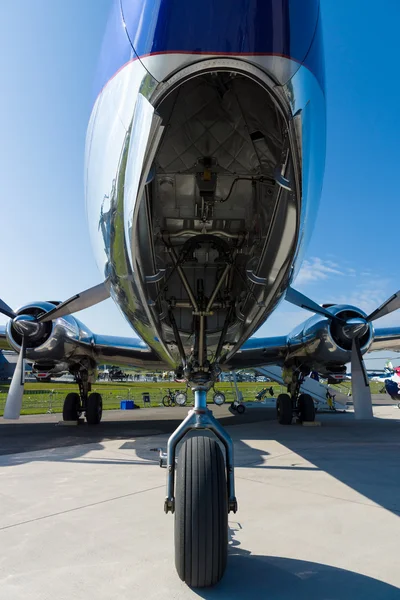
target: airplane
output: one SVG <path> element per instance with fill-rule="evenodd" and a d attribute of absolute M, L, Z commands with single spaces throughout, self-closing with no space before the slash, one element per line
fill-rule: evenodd
<path fill-rule="evenodd" d="M 384 384 L 386 392 L 388 393 L 392 400 L 398 401 L 398 408 L 400 408 L 400 369 L 397 368 L 395 373 L 391 376 L 385 379 Z"/>
<path fill-rule="evenodd" d="M 395 369 L 392 363 L 389 359 L 385 364 L 383 370 L 367 370 L 368 376 L 371 381 L 377 382 L 381 382 L 383 383 L 386 379 L 391 377 L 395 372 Z"/>
<path fill-rule="evenodd" d="M 325 159 L 325 85 L 321 19 L 319 0 L 247 0 L 191 0 L 115 0 L 101 50 L 94 105 L 87 130 L 85 164 L 85 193 L 90 236 L 102 278 L 99 284 L 63 302 L 39 301 L 30 302 L 15 311 L 1 300 L 0 311 L 10 318 L 1 338 L 20 354 L 5 406 L 5 418 L 19 418 L 23 393 L 23 365 L 26 357 L 41 371 L 68 370 L 79 384 L 79 392 L 66 395 L 62 418 L 75 421 L 82 413 L 90 426 L 101 423 L 103 401 L 98 393 L 90 393 L 98 365 L 109 364 L 175 372 L 177 379 L 185 379 L 194 394 L 194 407 L 169 439 L 167 451 L 167 494 L 163 508 L 175 518 L 175 564 L 179 577 L 194 589 L 214 585 L 223 577 L 227 561 L 228 513 L 237 511 L 232 440 L 207 407 L 207 394 L 222 371 L 278 365 L 284 368 L 288 392 L 277 398 L 277 420 L 289 426 L 294 415 L 302 421 L 314 421 L 315 411 L 311 395 L 299 393 L 302 380 L 314 369 L 326 377 L 344 374 L 346 363 L 351 362 L 355 418 L 372 418 L 372 402 L 362 355 L 373 349 L 399 350 L 400 328 L 374 329 L 374 321 L 400 307 L 399 291 L 369 315 L 354 305 L 321 305 L 292 288 L 313 229 L 321 193 Z M 93 333 L 72 314 L 109 298 L 114 300 L 139 338 L 123 338 Z M 287 335 L 260 338 L 252 337 L 283 299 L 315 314 Z M 215 436 L 203 435 L 209 429 Z M 195 429 L 197 436 L 186 435 Z"/>
<path fill-rule="evenodd" d="M 0 382 L 6 382 L 12 378 L 15 369 L 16 363 L 15 365 L 14 359 L 17 355 L 15 353 L 11 352 L 0 351 Z"/>
<path fill-rule="evenodd" d="M 392 400 L 400 401 L 400 368 L 399 366 L 394 367 L 391 361 L 387 361 L 383 372 L 374 374 L 375 376 L 371 377 L 371 381 L 379 382 L 384 384 L 384 388 Z M 400 409 L 400 403 L 399 401 L 398 406 Z"/>

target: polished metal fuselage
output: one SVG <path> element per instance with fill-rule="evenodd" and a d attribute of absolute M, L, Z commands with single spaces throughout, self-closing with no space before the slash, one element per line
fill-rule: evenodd
<path fill-rule="evenodd" d="M 327 318 L 312 317 L 287 336 L 255 339 L 250 337 L 275 308 L 298 271 L 314 225 L 321 190 L 325 151 L 325 103 L 319 0 L 265 0 L 249 0 L 243 15 L 233 0 L 192 0 L 160 0 L 156 7 L 151 0 L 116 0 L 103 45 L 97 96 L 87 132 L 85 171 L 87 211 L 92 242 L 101 273 L 110 283 L 112 297 L 141 339 L 94 335 L 75 317 L 66 317 L 38 327 L 37 340 L 27 348 L 27 358 L 44 368 L 88 368 L 104 362 L 154 369 L 177 366 L 183 358 L 205 350 L 224 369 L 273 363 L 331 370 L 350 360 L 350 347 L 335 335 Z M 397 347 L 398 329 L 374 330 L 371 325 L 360 350 Z M 19 351 L 18 317 L 0 337 Z M 206 202 L 198 184 L 207 174 L 214 183 L 212 202 Z M 17 311 L 24 323 L 30 310 L 51 310 L 51 303 L 33 303 Z M 189 19 L 194 14 L 190 28 L 182 27 L 182 18 Z M 203 160 L 210 160 L 211 169 L 198 169 Z M 181 260 L 188 246 L 190 257 Z"/>
<path fill-rule="evenodd" d="M 211 353 L 215 353 L 222 334 L 221 365 L 228 362 L 275 308 L 298 270 L 313 227 L 321 191 L 325 151 L 325 103 L 323 85 L 309 67 L 282 56 L 217 55 L 163 52 L 126 63 L 103 88 L 95 103 L 88 128 L 85 167 L 87 212 L 92 242 L 100 270 L 111 282 L 111 295 L 133 328 L 163 363 L 173 368 L 181 362 L 180 349 L 176 341 L 177 330 L 187 357 L 193 352 L 193 336 L 190 325 L 192 319 L 203 312 L 206 344 Z M 227 205 L 214 203 L 212 217 L 201 218 L 194 162 L 199 147 L 194 142 L 193 126 L 204 127 L 214 139 L 225 118 L 217 109 L 227 110 L 222 91 L 220 106 L 213 105 L 214 123 L 204 109 L 201 117 L 189 114 L 188 102 L 179 108 L 190 116 L 180 123 L 169 107 L 170 99 L 185 97 L 201 81 L 205 82 L 199 93 L 213 80 L 220 86 L 223 74 L 229 74 L 231 89 L 237 81 L 242 87 L 243 95 L 234 90 L 253 144 L 250 150 L 258 156 L 258 131 L 251 130 L 251 122 L 256 122 L 270 145 L 278 136 L 277 151 L 264 171 L 261 158 L 256 168 L 249 157 L 233 165 L 223 161 L 227 152 L 235 153 L 235 149 L 220 140 L 209 151 L 217 163 L 217 194 L 224 198 L 237 177 L 259 178 L 273 173 L 274 185 L 271 190 L 262 182 L 239 183 Z M 182 266 L 174 256 L 190 236 L 212 235 L 224 241 L 231 253 L 230 273 L 218 271 L 218 256 L 210 258 L 210 247 L 204 248 Z M 199 279 L 204 290 L 206 310 L 200 309 L 192 293 Z M 191 129 L 190 144 L 194 149 L 190 158 L 181 134 Z M 271 108 L 271 116 L 263 112 L 262 96 Z M 260 98 L 259 104 L 250 105 L 251 96 Z M 167 156 L 177 150 L 176 162 Z M 227 314 L 233 302 L 234 319 Z M 279 127 L 274 131 L 274 119 L 279 121 Z M 178 138 L 170 138 L 175 127 Z M 221 287 L 220 277 L 227 280 Z"/>

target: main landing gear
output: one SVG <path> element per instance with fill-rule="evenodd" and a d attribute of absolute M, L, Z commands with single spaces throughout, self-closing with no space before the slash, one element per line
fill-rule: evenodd
<path fill-rule="evenodd" d="M 79 393 L 74 392 L 67 395 L 64 401 L 63 410 L 63 421 L 78 421 L 82 414 L 85 413 L 87 423 L 90 425 L 96 425 L 100 423 L 102 416 L 102 397 L 98 392 L 90 393 L 91 389 L 91 384 L 89 381 L 89 376 L 87 371 L 81 371 L 74 374 L 79 387 Z"/>
<path fill-rule="evenodd" d="M 223 576 L 227 561 L 228 539 L 228 512 L 237 512 L 234 481 L 233 444 L 230 437 L 213 416 L 206 404 L 207 389 L 194 389 L 195 401 L 194 408 L 169 439 L 167 451 L 167 496 L 165 502 L 165 512 L 175 513 L 175 564 L 179 577 L 191 587 L 206 587 L 216 584 Z M 217 440 L 206 434 L 205 430 L 211 431 L 223 445 L 224 454 Z M 177 445 L 183 440 L 178 456 L 176 461 Z M 195 429 L 195 435 L 186 436 Z"/>
<path fill-rule="evenodd" d="M 292 376 L 292 380 L 288 386 L 288 393 L 279 395 L 277 399 L 277 403 L 276 407 L 277 411 L 277 419 L 280 424 L 286 425 L 290 425 L 294 417 L 298 419 L 301 422 L 311 422 L 315 421 L 315 406 L 312 397 L 308 394 L 304 393 L 300 393 L 300 387 L 304 380 L 304 374 L 297 371 L 293 371 Z"/>

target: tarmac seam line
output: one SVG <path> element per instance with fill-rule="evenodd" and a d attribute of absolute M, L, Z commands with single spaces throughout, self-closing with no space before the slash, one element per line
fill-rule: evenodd
<path fill-rule="evenodd" d="M 323 494 L 319 492 L 314 492 L 300 488 L 294 488 L 291 486 L 287 486 L 279 484 L 266 482 L 251 478 L 242 477 L 235 474 L 235 478 L 256 483 L 263 485 L 282 488 L 307 494 L 315 496 L 319 496 L 323 497 L 337 500 L 348 503 L 352 503 L 375 509 L 387 510 L 396 514 L 400 514 L 400 510 L 393 508 L 388 508 L 384 506 L 375 504 L 370 504 L 340 497 L 331 495 Z"/>
<path fill-rule="evenodd" d="M 23 521 L 2 527 L 0 527 L 0 531 L 39 521 L 69 513 L 99 505 L 130 497 L 136 495 L 144 493 L 165 487 L 165 484 L 163 484 L 142 490 L 115 497 L 84 505 L 62 511 Z"/>

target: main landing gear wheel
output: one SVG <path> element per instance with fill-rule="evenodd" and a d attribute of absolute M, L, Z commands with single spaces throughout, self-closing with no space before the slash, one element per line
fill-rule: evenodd
<path fill-rule="evenodd" d="M 88 424 L 93 425 L 99 424 L 101 420 L 102 416 L 102 396 L 98 393 L 93 393 L 88 396 L 86 403 L 86 420 Z"/>
<path fill-rule="evenodd" d="M 305 422 L 311 422 L 315 421 L 315 407 L 314 402 L 312 398 L 309 394 L 300 394 L 298 399 L 299 415 L 300 421 Z"/>
<path fill-rule="evenodd" d="M 197 588 L 215 585 L 222 577 L 226 568 L 228 544 L 228 510 L 227 487 L 224 458 L 217 441 L 204 436 L 194 436 L 185 440 L 180 449 L 176 474 L 175 515 L 175 563 L 179 577 L 190 586 Z"/>
<path fill-rule="evenodd" d="M 63 421 L 77 421 L 79 417 L 80 413 L 80 397 L 78 393 L 69 393 L 66 397 L 64 401 L 63 408 Z"/>
<path fill-rule="evenodd" d="M 292 400 L 288 394 L 280 394 L 277 399 L 276 410 L 277 408 L 277 419 L 280 424 L 285 424 L 289 425 L 292 423 L 293 411 Z"/>

